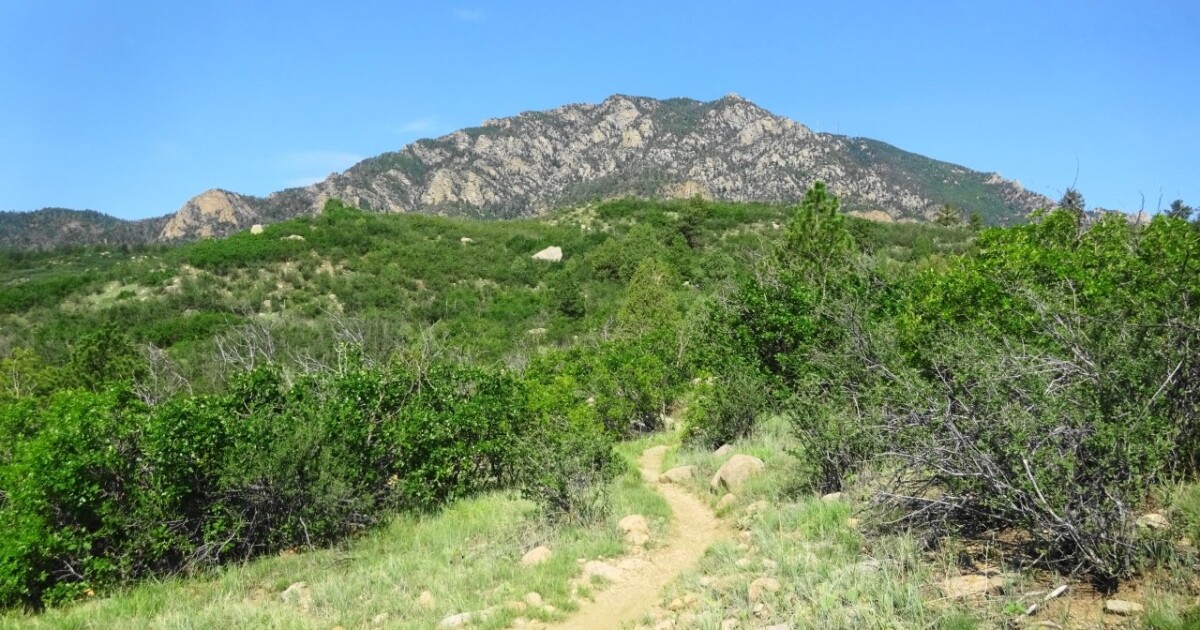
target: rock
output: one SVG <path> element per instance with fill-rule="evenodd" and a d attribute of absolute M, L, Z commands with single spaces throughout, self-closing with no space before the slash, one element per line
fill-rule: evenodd
<path fill-rule="evenodd" d="M 857 518 L 851 517 L 847 519 L 847 526 L 852 529 L 857 529 L 860 524 L 860 520 Z"/>
<path fill-rule="evenodd" d="M 600 577 L 610 581 L 614 581 L 620 577 L 621 573 L 620 569 L 612 565 L 599 561 L 590 561 L 584 564 L 582 572 L 584 580 L 589 580 L 593 577 Z"/>
<path fill-rule="evenodd" d="M 792 628 L 790 624 L 783 623 L 785 624 L 776 624 L 768 626 L 764 626 L 757 629 L 758 630 L 791 630 Z"/>
<path fill-rule="evenodd" d="M 675 598 L 668 604 L 667 609 L 671 611 L 679 611 L 685 607 L 683 600 L 679 598 Z"/>
<path fill-rule="evenodd" d="M 752 476 L 762 471 L 765 467 L 764 462 L 758 458 L 742 454 L 735 454 L 720 467 L 710 482 L 710 487 L 715 491 L 725 488 L 731 490 L 735 489 Z"/>
<path fill-rule="evenodd" d="M 1107 613 L 1124 616 L 1134 615 L 1144 611 L 1144 607 L 1140 604 L 1123 600 L 1115 599 L 1105 601 L 1104 610 Z"/>
<path fill-rule="evenodd" d="M 389 615 L 386 611 L 377 615 L 371 620 L 374 625 L 380 625 L 387 621 Z"/>
<path fill-rule="evenodd" d="M 724 457 L 733 454 L 735 450 L 733 446 L 728 444 L 724 444 L 714 451 L 714 455 L 718 457 Z"/>
<path fill-rule="evenodd" d="M 754 580 L 750 583 L 748 591 L 749 598 L 752 602 L 758 600 L 768 593 L 775 593 L 781 590 L 782 586 L 777 579 L 769 577 L 762 577 Z"/>
<path fill-rule="evenodd" d="M 649 529 L 648 524 L 644 516 L 635 514 L 626 516 L 619 521 L 618 526 L 623 531 L 626 542 L 636 547 L 644 546 L 649 540 Z"/>
<path fill-rule="evenodd" d="M 527 334 L 531 336 L 538 336 L 546 334 L 547 330 L 546 328 L 542 328 L 538 327 L 540 328 L 535 328 L 527 330 Z"/>
<path fill-rule="evenodd" d="M 552 552 L 547 546 L 539 546 L 529 551 L 521 558 L 520 563 L 522 567 L 529 567 L 542 564 L 549 560 L 552 556 Z"/>
<path fill-rule="evenodd" d="M 737 496 L 731 493 L 726 493 L 716 504 L 714 509 L 718 512 L 727 508 L 737 502 Z"/>
<path fill-rule="evenodd" d="M 772 559 L 766 558 L 762 560 L 762 564 L 764 568 L 769 570 L 774 569 L 778 567 L 778 563 Z"/>
<path fill-rule="evenodd" d="M 561 262 L 563 255 L 562 249 L 557 246 L 550 246 L 532 255 L 532 259 L 552 262 Z"/>
<path fill-rule="evenodd" d="M 673 620 L 668 619 L 659 622 L 654 626 L 654 630 L 675 630 L 675 624 Z"/>
<path fill-rule="evenodd" d="M 543 606 L 544 602 L 542 596 L 536 592 L 529 592 L 523 597 L 523 601 L 531 607 L 536 608 Z"/>
<path fill-rule="evenodd" d="M 941 583 L 941 588 L 946 598 L 957 599 L 979 596 L 998 591 L 1004 586 L 1004 580 L 1000 577 L 990 577 L 983 575 L 965 575 L 946 579 Z"/>
<path fill-rule="evenodd" d="M 296 234 L 292 234 L 281 238 L 280 240 L 289 241 L 305 241 L 306 239 L 301 235 Z"/>
<path fill-rule="evenodd" d="M 1167 518 L 1161 513 L 1154 512 L 1140 516 L 1136 521 L 1136 525 L 1141 528 L 1152 529 L 1156 530 L 1169 528 L 1170 524 Z"/>
<path fill-rule="evenodd" d="M 752 560 L 747 558 L 741 558 L 734 562 L 736 567 L 741 568 L 748 568 L 752 564 Z"/>
<path fill-rule="evenodd" d="M 460 239 L 460 243 L 466 245 L 464 244 L 469 244 L 475 242 L 469 237 L 461 237 Z"/>
<path fill-rule="evenodd" d="M 465 612 L 445 617 L 439 622 L 438 627 L 441 628 L 459 628 L 467 625 L 473 620 L 473 614 L 469 612 Z"/>
<path fill-rule="evenodd" d="M 696 466 L 690 465 L 685 466 L 678 466 L 670 469 L 660 475 L 658 479 L 660 483 L 679 483 L 693 478 L 696 470 Z"/>
<path fill-rule="evenodd" d="M 747 516 L 751 516 L 758 512 L 768 509 L 769 505 L 766 501 L 760 500 L 752 503 L 745 508 L 744 513 Z"/>
<path fill-rule="evenodd" d="M 417 600 L 419 606 L 426 609 L 434 607 L 436 602 L 430 590 L 426 590 L 421 592 Z"/>
<path fill-rule="evenodd" d="M 721 622 L 720 630 L 737 630 L 739 627 L 739 623 L 737 619 L 731 618 L 727 618 Z"/>
<path fill-rule="evenodd" d="M 257 235 L 262 234 L 264 230 L 264 226 L 260 224 L 253 224 L 250 228 L 250 233 L 253 235 Z"/>
<path fill-rule="evenodd" d="M 305 581 L 300 581 L 292 584 L 280 594 L 280 597 L 285 603 L 296 606 L 304 611 L 309 609 L 312 602 L 311 592 Z"/>
<path fill-rule="evenodd" d="M 821 496 L 821 502 L 834 502 L 841 501 L 843 497 L 843 492 L 833 492 Z"/>

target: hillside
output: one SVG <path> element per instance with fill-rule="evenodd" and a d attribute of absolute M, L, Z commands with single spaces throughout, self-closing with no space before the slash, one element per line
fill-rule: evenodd
<path fill-rule="evenodd" d="M 127 221 L 91 210 L 74 210 L 58 208 L 46 208 L 37 211 L 27 212 L 0 211 L 0 249 L 21 250 L 33 250 L 88 245 L 118 246 L 151 242 L 159 237 L 166 222 L 166 216 L 138 221 Z"/>
<path fill-rule="evenodd" d="M 844 209 L 885 220 L 929 220 L 943 204 L 950 204 L 965 214 L 978 213 L 988 224 L 1003 225 L 1020 221 L 1030 210 L 1051 206 L 1051 201 L 993 173 L 985 173 L 908 152 L 875 140 L 819 133 L 733 94 L 708 103 L 684 98 L 665 99 L 615 95 L 598 104 L 577 104 L 496 119 L 437 138 L 419 140 L 399 150 L 369 158 L 316 184 L 257 197 L 214 188 L 189 200 L 167 218 L 135 223 L 124 232 L 164 241 L 185 240 L 230 234 L 253 225 L 317 213 L 331 197 L 374 212 L 436 214 L 496 219 L 537 216 L 561 207 L 620 197 L 685 198 L 697 195 L 717 201 L 795 204 L 818 179 L 841 197 Z M 70 229 L 59 243 L 108 243 L 105 233 L 70 239 Z M 34 238 L 15 225 L 8 240 L 18 246 Z"/>
<path fill-rule="evenodd" d="M 1161 215 L 1145 225 L 1056 211 L 1019 226 L 991 229 L 852 219 L 819 183 L 798 207 L 706 201 L 622 199 L 563 209 L 535 218 L 496 220 L 361 211 L 331 199 L 318 214 L 186 244 L 0 253 L 0 435 L 0 535 L 0 627 L 63 627 L 87 618 L 118 627 L 509 627 L 596 627 L 647 618 L 679 627 L 1027 627 L 1036 620 L 1074 629 L 1127 620 L 1157 629 L 1194 627 L 1200 517 L 1196 296 L 1197 224 Z"/>

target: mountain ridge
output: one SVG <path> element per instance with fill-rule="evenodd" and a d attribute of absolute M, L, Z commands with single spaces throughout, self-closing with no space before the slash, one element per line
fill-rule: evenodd
<path fill-rule="evenodd" d="M 330 197 L 375 212 L 413 212 L 493 218 L 533 217 L 557 208 L 622 196 L 671 198 L 699 196 L 719 200 L 795 204 L 815 181 L 824 181 L 848 211 L 881 220 L 922 220 L 931 218 L 946 203 L 965 213 L 977 212 L 991 224 L 1019 222 L 1031 210 L 1052 205 L 1051 200 L 1002 177 L 908 152 L 881 141 L 816 132 L 796 121 L 775 114 L 733 93 L 709 102 L 685 98 L 660 99 L 616 94 L 599 103 L 576 103 L 494 119 L 435 138 L 420 139 L 400 149 L 371 157 L 309 186 L 285 189 L 260 198 L 214 187 L 194 197 L 168 216 L 128 223 L 159 229 L 153 240 L 174 241 L 225 235 L 256 224 L 318 213 Z"/>

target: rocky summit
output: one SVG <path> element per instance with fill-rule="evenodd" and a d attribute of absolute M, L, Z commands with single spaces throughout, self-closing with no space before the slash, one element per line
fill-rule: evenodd
<path fill-rule="evenodd" d="M 537 215 L 559 207 L 624 196 L 667 198 L 699 196 L 724 201 L 797 202 L 814 182 L 821 180 L 842 199 L 844 209 L 879 221 L 930 219 L 945 203 L 999 225 L 1013 222 L 1034 209 L 1053 205 L 1048 199 L 994 173 L 986 173 L 917 155 L 875 140 L 815 132 L 798 122 L 776 115 L 733 93 L 709 103 L 685 98 L 665 99 L 614 95 L 597 104 L 577 104 L 496 119 L 434 139 L 421 139 L 397 151 L 370 158 L 315 184 L 258 197 L 211 189 L 186 202 L 178 211 L 155 222 L 157 240 L 172 241 L 224 235 L 250 226 L 318 212 L 329 198 L 338 198 L 351 205 L 377 212 L 412 212 L 503 218 Z"/>

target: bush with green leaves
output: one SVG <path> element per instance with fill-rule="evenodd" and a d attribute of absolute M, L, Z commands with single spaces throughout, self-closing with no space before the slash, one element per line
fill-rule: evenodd
<path fill-rule="evenodd" d="M 428 510 L 476 492 L 516 486 L 561 518 L 591 520 L 601 506 L 605 482 L 613 476 L 612 443 L 590 406 L 557 407 L 574 389 L 534 387 L 516 373 L 436 361 L 407 361 L 377 368 L 364 363 L 353 352 L 334 369 L 290 378 L 274 365 L 265 363 L 235 379 L 227 394 L 177 397 L 163 404 L 147 407 L 120 382 L 101 390 L 66 389 L 41 400 L 29 397 L 0 406 L 0 428 L 14 440 L 0 449 L 0 606 L 49 604 L 143 576 L 198 569 L 294 547 L 327 545 L 362 530 L 396 510 Z"/>

